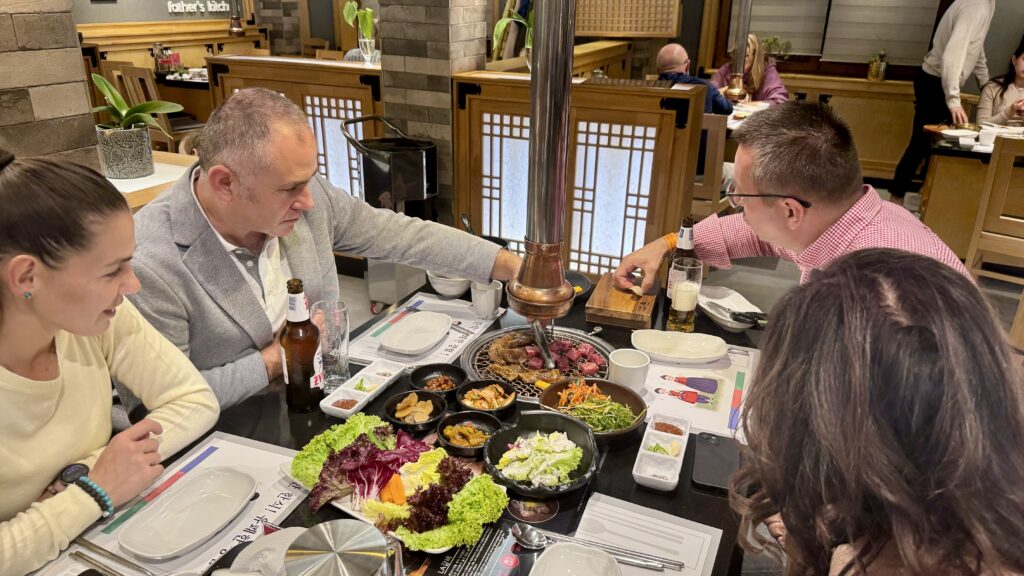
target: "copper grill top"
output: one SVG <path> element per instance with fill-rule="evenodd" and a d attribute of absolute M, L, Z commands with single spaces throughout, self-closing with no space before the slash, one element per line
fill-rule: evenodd
<path fill-rule="evenodd" d="M 487 349 L 493 341 L 511 332 L 519 332 L 530 333 L 529 326 L 517 326 L 499 330 L 485 334 L 473 342 L 463 353 L 460 360 L 461 367 L 465 370 L 470 380 L 492 379 L 510 383 L 516 390 L 519 398 L 535 402 L 542 391 L 532 384 L 525 384 L 517 380 L 511 381 L 495 374 L 488 369 L 490 361 L 487 355 Z M 614 349 L 608 342 L 580 330 L 555 326 L 553 339 L 562 339 L 570 341 L 576 345 L 583 343 L 591 344 L 606 360 L 605 366 L 600 367 L 598 373 L 587 378 L 600 378 L 607 379 L 608 373 L 608 366 L 607 362 L 610 354 Z"/>

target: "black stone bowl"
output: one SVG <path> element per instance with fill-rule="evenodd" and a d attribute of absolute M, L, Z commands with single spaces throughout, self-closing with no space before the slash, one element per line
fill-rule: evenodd
<path fill-rule="evenodd" d="M 623 429 L 601 432 L 595 432 L 595 438 L 598 446 L 620 447 L 637 439 L 641 436 L 639 429 L 645 420 L 647 405 L 644 399 L 636 392 L 631 389 L 607 380 L 595 378 L 586 378 L 587 384 L 596 384 L 601 392 L 609 396 L 611 400 L 622 404 L 628 407 L 636 417 L 631 425 Z M 559 394 L 568 387 L 570 383 L 560 383 L 551 385 L 542 392 L 538 400 L 541 407 L 558 412 Z"/>
<path fill-rule="evenodd" d="M 423 391 L 430 392 L 443 396 L 450 404 L 455 398 L 455 394 L 458 388 L 465 383 L 467 376 L 466 372 L 461 368 L 452 364 L 442 363 L 423 365 L 413 370 L 410 375 L 411 386 L 418 391 Z M 446 391 L 429 391 L 424 389 L 428 381 L 435 377 L 445 375 L 451 378 L 454 382 L 454 387 Z"/>
<path fill-rule="evenodd" d="M 504 419 L 514 414 L 517 397 L 517 392 L 513 385 L 503 381 L 497 380 L 476 380 L 465 383 L 455 393 L 457 403 L 462 410 L 481 412 L 492 415 L 500 419 Z M 484 388 L 492 384 L 496 384 L 502 387 L 506 394 L 511 395 L 511 400 L 503 406 L 495 409 L 485 409 L 472 406 L 466 403 L 464 398 L 466 393 L 471 390 Z"/>
<path fill-rule="evenodd" d="M 385 417 L 394 427 L 414 433 L 427 431 L 435 428 L 447 409 L 447 403 L 442 396 L 429 392 L 421 391 L 408 391 L 391 396 L 386 402 L 384 408 Z M 429 420 L 421 423 L 407 423 L 395 417 L 396 406 L 412 392 L 417 394 L 419 401 L 428 400 L 433 405 Z"/>
<path fill-rule="evenodd" d="M 559 413 L 542 410 L 521 412 L 518 421 L 515 425 L 501 429 L 488 440 L 484 448 L 484 462 L 487 470 L 497 482 L 505 486 L 512 492 L 526 498 L 537 500 L 547 500 L 559 498 L 582 488 L 593 478 L 597 467 L 597 449 L 593 431 L 580 421 Z M 528 482 L 521 482 L 505 477 L 497 467 L 501 457 L 520 436 L 538 433 L 564 432 L 570 440 L 582 449 L 582 458 L 575 471 L 571 472 L 569 482 L 555 486 L 537 487 Z"/>
<path fill-rule="evenodd" d="M 450 414 L 442 418 L 437 427 L 437 433 L 440 445 L 450 454 L 466 458 L 481 459 L 486 441 L 481 445 L 473 447 L 458 446 L 451 443 L 444 434 L 444 429 L 449 426 L 469 424 L 491 436 L 501 428 L 501 422 L 494 416 L 481 412 L 469 411 Z"/>
<path fill-rule="evenodd" d="M 585 302 L 593 290 L 594 285 L 590 278 L 583 273 L 571 270 L 565 270 L 565 279 L 573 286 L 580 286 L 582 290 L 579 294 L 574 294 L 574 305 L 581 302 Z"/>

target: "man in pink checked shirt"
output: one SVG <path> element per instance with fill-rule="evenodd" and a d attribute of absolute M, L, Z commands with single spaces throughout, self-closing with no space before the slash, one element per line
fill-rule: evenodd
<path fill-rule="evenodd" d="M 716 268 L 729 268 L 733 259 L 772 255 L 795 262 L 801 272 L 801 284 L 807 280 L 811 271 L 825 266 L 840 256 L 859 249 L 880 247 L 900 249 L 929 256 L 948 265 L 970 278 L 969 273 L 953 252 L 933 232 L 902 207 L 882 201 L 874 189 L 863 182 L 857 151 L 849 128 L 829 106 L 795 101 L 765 109 L 749 117 L 733 135 L 738 144 L 734 173 L 735 182 L 726 193 L 731 205 L 743 212 L 722 217 L 710 215 L 694 227 L 694 246 L 698 258 Z M 676 234 L 669 234 L 624 257 L 615 272 L 616 283 L 624 289 L 632 288 L 631 273 L 638 268 L 644 272 L 643 291 L 653 288 L 663 259 L 675 248 Z"/>

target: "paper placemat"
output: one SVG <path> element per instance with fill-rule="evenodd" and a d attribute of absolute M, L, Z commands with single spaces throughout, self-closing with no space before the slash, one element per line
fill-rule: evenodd
<path fill-rule="evenodd" d="M 588 503 L 575 533 L 575 537 L 621 547 L 685 563 L 682 571 L 667 569 L 661 574 L 691 576 L 709 576 L 713 569 L 722 534 L 722 530 L 594 492 Z M 646 569 L 620 564 L 622 576 L 650 576 L 652 572 Z"/>
<path fill-rule="evenodd" d="M 744 394 L 748 393 L 759 356 L 759 350 L 730 345 L 726 356 L 712 363 L 698 364 L 671 364 L 652 361 L 646 379 L 644 397 L 652 411 L 662 411 L 688 420 L 695 431 L 702 431 L 735 438 L 744 443 L 740 426 L 740 418 Z M 685 377 L 701 377 L 717 379 L 719 383 L 717 391 L 712 394 L 684 385 Z"/>
<path fill-rule="evenodd" d="M 357 363 L 368 364 L 374 360 L 381 358 L 406 364 L 412 367 L 435 363 L 448 363 L 458 358 L 469 343 L 484 333 L 494 320 L 477 314 L 471 303 L 463 300 L 448 300 L 429 294 L 418 292 L 407 300 L 401 308 L 380 320 L 358 337 L 351 342 L 349 352 L 350 360 Z M 380 340 L 389 329 L 414 313 L 407 310 L 408 308 L 445 314 L 452 318 L 454 324 L 470 332 L 469 334 L 453 329 L 433 348 L 419 355 L 405 355 L 386 350 L 380 346 Z M 505 308 L 498 308 L 498 317 L 505 312 Z"/>
<path fill-rule="evenodd" d="M 302 502 L 309 492 L 299 484 L 283 477 L 280 471 L 281 464 L 292 461 L 296 451 L 216 431 L 202 443 L 182 457 L 133 503 L 123 506 L 112 518 L 98 524 L 83 534 L 87 539 L 100 546 L 132 560 L 158 573 L 202 573 L 233 547 L 262 535 L 262 523 L 267 522 L 278 524 Z M 229 467 L 252 476 L 257 482 L 257 493 L 244 510 L 235 517 L 230 524 L 196 549 L 179 557 L 161 561 L 146 560 L 134 557 L 118 545 L 119 532 L 127 520 L 151 502 L 158 500 L 163 492 L 191 473 L 214 467 Z M 72 544 L 60 557 L 38 571 L 37 576 L 73 576 L 85 571 L 86 567 L 67 557 L 71 551 L 79 550 L 95 558 L 96 554 Z M 131 571 L 103 558 L 98 559 L 120 571 Z"/>

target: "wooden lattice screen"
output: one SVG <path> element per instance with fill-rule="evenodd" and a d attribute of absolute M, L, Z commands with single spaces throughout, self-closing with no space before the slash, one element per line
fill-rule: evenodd
<path fill-rule="evenodd" d="M 586 37 L 673 38 L 678 37 L 681 19 L 681 0 L 576 0 L 576 36 Z"/>

